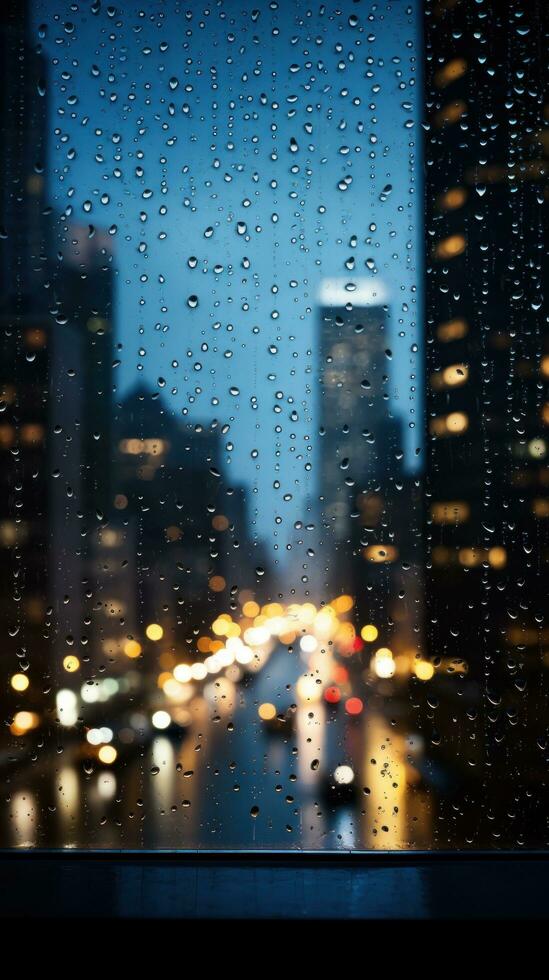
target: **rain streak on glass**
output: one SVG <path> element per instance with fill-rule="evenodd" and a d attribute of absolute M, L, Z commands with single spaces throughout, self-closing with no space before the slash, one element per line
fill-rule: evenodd
<path fill-rule="evenodd" d="M 549 838 L 546 772 L 549 759 L 547 569 L 549 558 L 549 334 L 543 293 L 549 111 L 544 94 L 548 16 L 543 1 L 433 0 L 282 4 L 282 0 L 128 3 L 7 0 L 1 16 L 2 124 L 0 494 L 2 689 L 0 843 L 1 847 L 319 849 L 541 848 Z"/>

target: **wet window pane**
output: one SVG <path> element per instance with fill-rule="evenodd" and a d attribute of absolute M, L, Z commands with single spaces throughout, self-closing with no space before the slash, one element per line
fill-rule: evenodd
<path fill-rule="evenodd" d="M 1 15 L 2 231 L 1 235 L 0 600 L 2 693 L 0 847 L 268 849 L 477 849 L 546 847 L 548 799 L 549 336 L 544 295 L 549 111 L 546 99 L 547 10 L 543 0 L 307 3 L 167 2 L 108 4 L 7 0 Z"/>

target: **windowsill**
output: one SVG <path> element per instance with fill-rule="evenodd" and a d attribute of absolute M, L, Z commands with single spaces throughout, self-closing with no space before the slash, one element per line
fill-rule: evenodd
<path fill-rule="evenodd" d="M 549 854 L 536 852 L 366 852 L 358 853 L 250 852 L 23 851 L 0 852 L 0 871 L 3 887 L 0 893 L 0 917 L 22 917 L 218 919 L 313 919 L 420 920 L 518 918 L 547 918 L 549 914 Z"/>

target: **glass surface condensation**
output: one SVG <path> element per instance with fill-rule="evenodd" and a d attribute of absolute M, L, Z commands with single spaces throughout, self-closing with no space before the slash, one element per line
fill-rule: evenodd
<path fill-rule="evenodd" d="M 339 3 L 162 0 L 116 5 L 97 1 L 6 0 L 1 13 L 0 560 L 1 848 L 402 850 L 546 848 L 549 837 L 549 629 L 547 601 L 549 546 L 549 335 L 544 293 L 548 188 L 547 9 L 543 0 L 343 0 Z"/>

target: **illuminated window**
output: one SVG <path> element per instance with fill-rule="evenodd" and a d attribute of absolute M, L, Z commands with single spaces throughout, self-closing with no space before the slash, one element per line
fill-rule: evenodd
<path fill-rule="evenodd" d="M 6 521 L 0 521 L 0 544 L 5 548 L 13 547 L 17 542 L 20 529 L 14 521 L 4 520 Z"/>
<path fill-rule="evenodd" d="M 434 123 L 436 127 L 441 128 L 447 125 L 451 125 L 459 121 L 467 111 L 467 104 L 462 100 L 458 100 L 449 103 L 436 112 L 434 116 Z"/>
<path fill-rule="evenodd" d="M 215 530 L 220 531 L 226 530 L 229 526 L 229 522 L 227 518 L 223 515 L 217 515 L 212 518 L 212 526 Z"/>
<path fill-rule="evenodd" d="M 158 438 L 151 438 L 143 439 L 133 438 L 121 440 L 119 444 L 119 448 L 122 453 L 132 455 L 146 454 L 153 456 L 159 456 L 165 453 L 169 450 L 169 443 L 162 439 Z"/>
<path fill-rule="evenodd" d="M 458 318 L 446 322 L 439 325 L 436 330 L 437 338 L 444 343 L 464 338 L 468 333 L 469 329 L 467 323 L 464 319 Z"/>
<path fill-rule="evenodd" d="M 469 428 L 469 420 L 467 414 L 462 412 L 453 412 L 446 415 L 437 417 L 431 420 L 430 425 L 430 430 L 433 435 L 438 436 L 450 436 L 463 434 Z"/>
<path fill-rule="evenodd" d="M 459 234 L 455 234 L 448 237 L 437 244 L 434 249 L 434 257 L 439 260 L 444 260 L 451 259 L 460 255 L 465 251 L 467 244 L 465 237 Z"/>
<path fill-rule="evenodd" d="M 439 88 L 443 88 L 460 78 L 466 73 L 468 67 L 467 62 L 464 58 L 454 58 L 448 62 L 440 69 L 434 75 L 435 85 Z"/>
<path fill-rule="evenodd" d="M 431 516 L 435 524 L 456 524 L 466 522 L 470 516 L 470 507 L 468 503 L 461 501 L 450 501 L 448 502 L 437 502 L 431 506 Z"/>
<path fill-rule="evenodd" d="M 47 342 L 47 336 L 44 329 L 36 327 L 37 328 L 31 328 L 25 331 L 24 339 L 26 347 L 30 350 L 35 351 L 44 348 Z"/>
<path fill-rule="evenodd" d="M 467 382 L 469 374 L 469 370 L 467 365 L 462 363 L 448 366 L 441 371 L 433 373 L 430 380 L 432 385 L 435 390 L 441 390 L 451 387 L 459 387 Z"/>
<path fill-rule="evenodd" d="M 467 189 L 460 187 L 456 187 L 450 189 L 438 198 L 438 203 L 441 210 L 454 210 L 463 206 L 467 200 L 468 194 Z"/>
<path fill-rule="evenodd" d="M 24 446 L 38 446 L 43 444 L 45 433 L 43 425 L 36 423 L 29 423 L 21 426 L 21 441 Z"/>
<path fill-rule="evenodd" d="M 466 568 L 474 568 L 487 564 L 496 569 L 501 569 L 505 567 L 507 563 L 507 556 L 506 549 L 500 546 L 495 546 L 488 549 L 484 548 L 470 547 L 460 549 L 458 555 L 459 563 Z"/>
<path fill-rule="evenodd" d="M 395 546 L 387 545 L 371 545 L 364 549 L 363 555 L 367 561 L 375 563 L 390 563 L 395 561 L 398 557 L 398 551 Z"/>
<path fill-rule="evenodd" d="M 16 435 L 15 429 L 12 425 L 6 424 L 0 424 L 0 449 L 8 449 L 12 447 L 15 441 Z"/>

